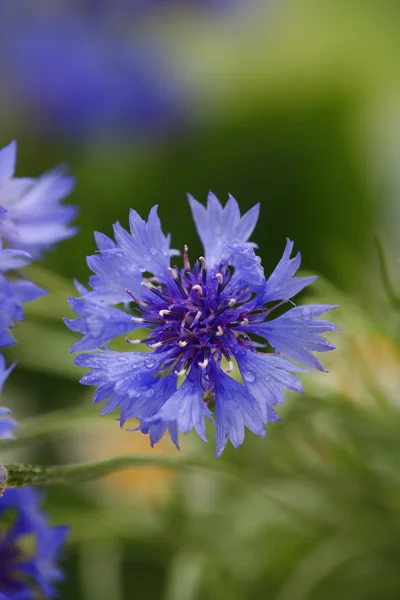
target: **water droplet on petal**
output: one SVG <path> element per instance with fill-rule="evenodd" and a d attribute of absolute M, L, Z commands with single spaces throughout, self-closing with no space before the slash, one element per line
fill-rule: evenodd
<path fill-rule="evenodd" d="M 144 254 L 143 257 L 144 260 L 147 261 L 151 261 L 151 255 L 149 254 Z"/>
<path fill-rule="evenodd" d="M 155 363 L 155 360 L 151 358 L 147 359 L 145 359 L 144 363 L 146 368 L 150 369 L 154 367 Z"/>
<path fill-rule="evenodd" d="M 163 255 L 167 257 L 168 255 L 169 257 L 169 253 L 168 248 L 166 245 L 162 245 L 161 247 L 161 251 Z"/>
<path fill-rule="evenodd" d="M 129 359 L 127 357 L 121 356 L 119 357 L 118 358 L 118 362 L 119 362 L 123 364 L 127 364 L 129 361 Z"/>
<path fill-rule="evenodd" d="M 150 252 L 153 256 L 157 255 L 158 252 L 156 247 L 152 247 L 150 248 Z"/>
<path fill-rule="evenodd" d="M 124 252 L 120 251 L 116 251 L 115 254 L 115 256 L 120 257 L 124 257 L 124 255 L 125 257 Z"/>
<path fill-rule="evenodd" d="M 268 375 L 266 375 L 265 378 L 265 382 L 269 383 L 271 381 L 271 377 Z"/>
<path fill-rule="evenodd" d="M 244 380 L 250 383 L 254 382 L 256 379 L 256 374 L 252 371 L 246 371 L 248 372 L 244 372 L 243 375 Z"/>

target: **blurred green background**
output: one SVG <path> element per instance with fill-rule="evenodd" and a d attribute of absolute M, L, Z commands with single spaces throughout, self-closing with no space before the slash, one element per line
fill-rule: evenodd
<path fill-rule="evenodd" d="M 48 490 L 47 508 L 54 522 L 67 523 L 73 528 L 65 556 L 66 580 L 59 591 L 61 600 L 123 600 L 133 598 L 156 600 L 269 600 L 398 599 L 400 595 L 400 331 L 398 314 L 391 308 L 383 290 L 374 249 L 374 235 L 381 230 L 389 252 L 393 278 L 399 280 L 400 152 L 400 6 L 396 1 L 292 0 L 226 2 L 218 8 L 211 2 L 154 2 L 150 11 L 129 11 L 130 2 L 110 2 L 100 16 L 90 12 L 89 26 L 130 42 L 134 38 L 155 40 L 168 64 L 166 76 L 179 100 L 178 118 L 161 130 L 99 127 L 88 135 L 47 126 L 23 93 L 19 97 L 11 63 L 3 60 L 0 87 L 0 145 L 19 139 L 18 175 L 35 176 L 63 161 L 78 180 L 71 201 L 79 205 L 78 234 L 26 271 L 51 294 L 26 308 L 26 321 L 15 330 L 19 343 L 7 356 L 20 360 L 1 399 L 23 423 L 18 449 L 1 449 L 4 462 L 19 460 L 46 463 L 92 460 L 124 453 L 178 453 L 166 439 L 152 451 L 145 436 L 120 430 L 113 418 L 99 418 L 99 408 L 91 405 L 92 389 L 79 385 L 80 370 L 73 365 L 69 347 L 77 337 L 63 326 L 60 318 L 71 314 L 65 299 L 74 294 L 72 278 L 87 282 L 86 256 L 94 251 L 93 230 L 110 234 L 113 221 L 126 225 L 130 206 L 145 216 L 156 202 L 165 232 L 171 232 L 175 249 L 188 243 L 192 257 L 202 253 L 185 196 L 188 191 L 202 202 L 211 188 L 223 202 L 231 192 L 244 210 L 260 201 L 261 216 L 253 239 L 258 242 L 266 273 L 273 269 L 289 236 L 302 252 L 304 270 L 322 276 L 302 300 L 340 304 L 333 318 L 342 331 L 331 336 L 338 350 L 321 358 L 329 373 L 304 375 L 305 397 L 288 394 L 280 423 L 270 424 L 266 441 L 248 434 L 240 450 L 227 449 L 221 459 L 221 474 L 191 469 L 178 472 L 152 468 L 130 470 L 94 483 Z M 183 440 L 182 454 L 214 458 L 213 432 L 208 447 L 191 434 Z M 32 433 L 47 411 L 69 411 L 48 417 L 49 439 L 38 442 Z M 77 15 L 86 3 L 60 2 L 61 8 Z M 37 3 L 41 10 L 56 11 L 56 3 Z"/>

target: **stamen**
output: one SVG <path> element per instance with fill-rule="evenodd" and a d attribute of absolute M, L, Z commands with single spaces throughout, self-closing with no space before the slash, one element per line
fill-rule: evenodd
<path fill-rule="evenodd" d="M 197 323 L 202 315 L 202 313 L 199 309 L 196 313 L 195 317 L 193 321 L 190 326 L 190 329 L 192 329 Z"/>
<path fill-rule="evenodd" d="M 228 305 L 229 307 L 233 307 L 236 303 L 236 299 L 234 298 L 233 298 L 229 300 Z"/>
<path fill-rule="evenodd" d="M 223 336 L 224 333 L 222 327 L 219 325 L 218 324 L 217 331 L 216 335 L 220 337 Z"/>
<path fill-rule="evenodd" d="M 144 341 L 142 340 L 131 340 L 130 338 L 126 337 L 125 340 L 128 344 L 135 345 L 141 344 Z"/>
<path fill-rule="evenodd" d="M 185 375 L 186 371 L 186 369 L 182 369 L 181 371 L 176 371 L 175 369 L 174 374 L 179 377 Z"/>
<path fill-rule="evenodd" d="M 202 256 L 198 258 L 200 259 L 199 260 L 201 264 L 201 268 L 204 270 L 206 270 L 206 261 L 204 257 Z"/>
<path fill-rule="evenodd" d="M 188 341 L 183 340 L 179 340 L 178 345 L 181 347 L 186 347 L 188 345 Z"/>
<path fill-rule="evenodd" d="M 163 345 L 163 342 L 160 341 L 152 344 L 147 345 L 151 348 L 157 348 Z"/>
<path fill-rule="evenodd" d="M 201 368 L 206 368 L 209 362 L 208 358 L 206 357 L 203 361 L 199 361 L 198 364 Z"/>
<path fill-rule="evenodd" d="M 245 317 L 239 324 L 245 326 L 249 324 L 249 319 Z"/>
<path fill-rule="evenodd" d="M 170 274 L 173 278 L 183 298 L 187 298 L 187 294 L 184 289 L 178 275 L 175 271 L 175 270 L 170 267 L 168 270 Z"/>
<path fill-rule="evenodd" d="M 217 278 L 219 285 L 222 285 L 223 281 L 223 274 L 219 272 L 220 273 L 217 273 L 215 277 Z"/>
<path fill-rule="evenodd" d="M 159 311 L 159 315 L 162 317 L 172 314 L 170 313 L 172 312 L 166 309 L 163 309 Z"/>
<path fill-rule="evenodd" d="M 189 262 L 188 253 L 188 247 L 185 243 L 184 248 L 183 259 L 184 263 L 184 267 L 186 271 L 190 271 L 191 269 L 190 260 Z"/>
<path fill-rule="evenodd" d="M 233 363 L 230 359 L 228 362 L 228 367 L 226 371 L 227 374 L 231 373 L 233 371 L 234 367 Z"/>
<path fill-rule="evenodd" d="M 131 318 L 131 321 L 137 323 L 143 323 L 145 320 L 143 318 L 134 316 L 134 317 Z"/>
<path fill-rule="evenodd" d="M 199 293 L 201 297 L 203 294 L 203 290 L 201 285 L 197 284 L 192 287 L 192 290 L 197 290 Z"/>
<path fill-rule="evenodd" d="M 125 288 L 125 292 L 132 298 L 132 300 L 136 302 L 136 300 L 131 291 L 127 288 Z"/>

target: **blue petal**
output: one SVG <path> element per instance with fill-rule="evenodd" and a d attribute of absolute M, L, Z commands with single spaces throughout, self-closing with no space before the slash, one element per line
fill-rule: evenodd
<path fill-rule="evenodd" d="M 37 179 L 29 179 L 13 178 L 10 174 L 8 181 L 2 183 L 1 198 L 2 205 L 7 211 L 7 218 L 0 223 L 0 232 L 12 248 L 28 252 L 35 258 L 40 257 L 44 251 L 58 242 L 75 235 L 76 229 L 69 227 L 69 223 L 75 217 L 77 210 L 74 206 L 61 206 L 60 201 L 70 194 L 74 186 L 74 179 L 64 173 L 63 169 L 59 168 L 42 175 Z M 11 174 L 11 168 L 6 171 Z"/>
<path fill-rule="evenodd" d="M 313 351 L 324 352 L 334 349 L 334 346 L 319 334 L 337 330 L 337 326 L 326 320 L 313 321 L 317 317 L 337 307 L 333 305 L 307 305 L 291 309 L 277 319 L 261 323 L 243 326 L 244 330 L 266 338 L 269 343 L 275 350 L 290 359 L 319 370 L 324 370 L 322 366 L 312 353 Z"/>
<path fill-rule="evenodd" d="M 293 248 L 293 242 L 288 238 L 286 246 L 282 257 L 275 269 L 266 282 L 265 288 L 260 298 L 261 303 L 266 303 L 275 300 L 286 300 L 294 296 L 307 286 L 314 282 L 319 277 L 313 276 L 299 278 L 295 278 L 294 276 L 299 268 L 301 261 L 301 256 L 299 252 L 294 258 L 290 258 Z"/>
<path fill-rule="evenodd" d="M 211 413 L 204 403 L 198 373 L 190 373 L 181 386 L 166 402 L 159 411 L 152 417 L 151 422 L 156 424 L 159 421 L 167 423 L 176 421 L 178 430 L 185 434 L 189 433 L 193 427 L 203 441 L 207 442 L 204 418 L 207 416 L 212 420 Z"/>
<path fill-rule="evenodd" d="M 8 569 L 5 575 L 12 575 L 14 568 L 21 576 L 17 595 L 12 594 L 12 599 L 25 600 L 31 598 L 33 589 L 41 596 L 52 599 L 55 595 L 54 584 L 62 580 L 63 574 L 58 565 L 59 555 L 68 533 L 68 528 L 64 526 L 53 527 L 49 525 L 47 517 L 41 508 L 42 496 L 35 488 L 27 488 L 15 489 L 7 488 L 0 500 L 0 518 L 6 515 L 5 523 L 6 533 L 3 537 L 2 543 L 5 547 L 7 557 L 7 544 L 10 544 L 10 555 L 12 563 L 0 564 L 0 580 L 4 575 L 4 568 Z M 31 539 L 34 551 L 29 560 L 21 560 L 21 555 L 11 551 L 17 547 L 27 538 Z M 7 515 L 10 511 L 13 515 L 13 521 L 10 526 Z M 8 599 L 8 595 L 3 597 Z"/>
<path fill-rule="evenodd" d="M 305 370 L 277 356 L 242 350 L 235 355 L 242 376 L 245 384 L 248 390 L 253 396 L 257 402 L 265 423 L 269 420 L 270 416 L 268 413 L 269 405 L 274 405 L 278 403 L 283 403 L 284 398 L 283 393 L 284 389 L 303 393 L 302 384 L 292 372 L 305 372 Z"/>
<path fill-rule="evenodd" d="M 237 242 L 228 242 L 223 248 L 223 254 L 226 256 L 229 264 L 235 268 L 234 274 L 227 287 L 227 292 L 233 291 L 239 287 L 243 283 L 248 285 L 252 291 L 258 292 L 264 289 L 266 283 L 264 274 L 264 270 L 261 264 L 261 258 L 257 256 L 252 248 L 248 244 Z"/>
<path fill-rule="evenodd" d="M 10 367 L 6 368 L 6 362 L 4 356 L 0 354 L 0 394 L 1 394 L 4 383 L 11 372 L 16 365 L 17 364 L 16 362 L 12 363 Z"/>
<path fill-rule="evenodd" d="M 0 205 L 0 221 L 2 221 L 5 217 L 7 213 L 7 210 Z"/>
<path fill-rule="evenodd" d="M 236 241 L 246 243 L 252 232 L 258 219 L 259 211 L 259 206 L 258 204 L 251 209 L 241 218 L 238 205 L 235 199 L 230 195 L 227 204 L 223 208 L 214 194 L 211 191 L 208 196 L 207 209 L 198 202 L 189 194 L 188 197 L 196 227 L 200 238 L 203 244 L 207 265 L 211 267 L 218 266 L 221 261 L 227 258 L 226 251 L 223 250 L 226 243 Z M 254 244 L 247 243 L 246 247 L 252 247 Z"/>
<path fill-rule="evenodd" d="M 129 302 L 133 299 L 128 295 L 127 290 L 131 292 L 135 298 L 141 299 L 144 295 L 141 283 L 143 280 L 142 273 L 137 264 L 133 263 L 128 254 L 120 250 L 104 250 L 101 253 L 87 257 L 87 263 L 90 268 L 95 274 L 89 278 L 89 283 L 93 291 L 89 294 L 91 298 L 103 301 L 110 304 L 116 304 Z"/>
<path fill-rule="evenodd" d="M 31 262 L 32 258 L 30 254 L 26 252 L 18 250 L 8 249 L 3 249 L 2 244 L 2 240 L 0 237 L 0 271 L 5 272 L 9 270 L 14 270 L 19 269 L 25 266 Z"/>
<path fill-rule="evenodd" d="M 161 364 L 168 358 L 168 353 L 151 352 L 147 353 L 133 352 L 121 352 L 110 350 L 103 350 L 93 354 L 81 354 L 73 360 L 78 366 L 92 369 L 81 380 L 82 384 L 99 386 L 96 401 L 104 400 L 108 398 L 105 409 L 104 414 L 121 406 L 121 412 L 124 418 L 128 418 L 126 413 L 132 409 L 132 400 L 142 397 L 146 394 L 156 400 L 157 394 L 149 392 L 160 380 L 154 376 Z"/>
<path fill-rule="evenodd" d="M 165 275 L 169 267 L 171 254 L 169 244 L 169 237 L 164 235 L 161 228 L 161 224 L 157 212 L 157 205 L 151 209 L 147 222 L 142 219 L 137 212 L 131 209 L 129 218 L 130 230 L 130 234 L 119 224 L 114 225 L 114 232 L 118 248 L 128 256 L 130 261 L 142 271 L 150 272 L 156 276 L 160 276 Z"/>
<path fill-rule="evenodd" d="M 14 175 L 16 162 L 16 141 L 12 141 L 12 142 L 2 149 L 0 151 L 0 180 L 1 184 L 4 180 L 10 179 Z"/>
<path fill-rule="evenodd" d="M 216 398 L 215 402 L 216 418 L 216 456 L 219 457 L 223 451 L 229 438 L 236 449 L 241 445 L 244 439 L 244 430 L 245 424 L 253 433 L 265 438 L 265 432 L 262 414 L 256 401 L 248 392 L 246 387 L 233 379 L 220 370 L 216 379 Z"/>
<path fill-rule="evenodd" d="M 82 338 L 71 347 L 71 352 L 83 351 L 96 349 L 108 342 L 112 339 L 122 334 L 126 334 L 133 329 L 140 325 L 133 323 L 131 315 L 108 305 L 88 299 L 82 298 L 70 298 L 68 302 L 74 312 L 82 318 L 72 319 L 63 318 L 63 320 L 67 327 L 72 330 L 85 334 Z"/>

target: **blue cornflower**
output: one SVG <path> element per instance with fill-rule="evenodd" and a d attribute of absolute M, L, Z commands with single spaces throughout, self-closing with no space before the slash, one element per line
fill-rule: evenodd
<path fill-rule="evenodd" d="M 51 10 L 41 9 L 26 0 L 15 0 L 5 4 L 0 25 L 0 57 L 10 75 L 8 86 L 11 99 L 20 99 L 19 105 L 29 113 L 37 115 L 35 123 L 51 132 L 79 138 L 107 133 L 144 135 L 162 133 L 172 125 L 181 124 L 187 105 L 185 87 L 174 66 L 159 46 L 159 41 L 141 35 L 137 37 L 116 35 L 105 17 L 100 22 L 82 14 L 81 2 L 76 13 L 57 3 Z"/>
<path fill-rule="evenodd" d="M 41 495 L 33 488 L 7 489 L 0 499 L 0 600 L 34 600 L 39 597 L 54 598 L 55 594 L 54 585 L 63 579 L 62 571 L 58 566 L 59 553 L 68 533 L 68 528 L 64 526 L 51 527 L 48 523 L 47 518 L 41 508 Z"/>
<path fill-rule="evenodd" d="M 14 326 L 16 321 L 24 321 L 23 305 L 25 302 L 34 300 L 46 294 L 47 292 L 29 280 L 19 279 L 9 279 L 7 275 L 7 271 L 18 269 L 24 266 L 30 262 L 31 257 L 27 252 L 20 250 L 4 249 L 2 245 L 2 240 L 0 236 L 0 347 L 5 347 L 15 344 L 15 340 L 9 329 Z"/>
<path fill-rule="evenodd" d="M 13 433 L 18 424 L 10 415 L 10 411 L 8 408 L 0 406 L 0 439 L 12 439 L 15 437 Z M 5 381 L 10 373 L 14 367 L 16 363 L 14 363 L 8 368 L 6 368 L 6 363 L 3 355 L 0 354 L 0 396 Z"/>
<path fill-rule="evenodd" d="M 75 235 L 77 229 L 68 227 L 70 222 L 75 216 L 77 211 L 76 207 L 69 205 L 61 205 L 60 202 L 72 191 L 74 184 L 73 178 L 64 174 L 63 170 L 59 168 L 44 174 L 38 178 L 14 178 L 16 158 L 16 142 L 12 142 L 0 151 L 0 210 L 3 209 L 0 219 L 0 234 L 11 248 L 28 252 L 32 258 L 37 258 L 56 243 Z"/>
<path fill-rule="evenodd" d="M 99 253 L 88 258 L 88 265 L 94 273 L 89 280 L 91 291 L 79 286 L 82 297 L 68 301 L 79 318 L 65 321 L 69 328 L 84 335 L 71 351 L 102 349 L 98 353 L 82 354 L 75 359 L 75 364 L 91 369 L 80 382 L 97 386 L 93 401 L 106 401 L 102 415 L 120 407 L 121 424 L 133 416 L 140 420 L 139 430 L 149 434 L 152 446 L 161 438 L 167 427 L 174 442 L 178 447 L 177 430 L 187 434 L 193 427 L 202 439 L 206 440 L 205 417 L 215 422 L 210 408 L 214 406 L 218 457 L 230 439 L 235 449 L 243 442 L 245 425 L 257 435 L 265 436 L 265 423 L 279 419 L 272 407 L 283 401 L 283 390 L 302 391 L 301 383 L 294 374 L 305 370 L 286 359 L 296 360 L 306 367 L 324 370 L 312 352 L 332 350 L 334 346 L 319 334 L 337 329 L 335 325 L 327 321 L 314 319 L 335 307 L 328 305 L 310 305 L 293 308 L 275 319 L 271 319 L 274 310 L 285 305 L 288 300 L 314 281 L 317 277 L 294 277 L 300 265 L 300 253 L 291 258 L 294 243 L 288 240 L 283 256 L 272 274 L 266 280 L 260 259 L 254 252 L 255 244 L 248 241 L 258 219 L 259 204 L 242 216 L 236 201 L 231 195 L 224 209 L 211 192 L 206 209 L 189 195 L 192 212 L 205 254 L 191 266 L 186 245 L 183 254 L 183 268 L 170 267 L 170 256 L 177 253 L 170 249 L 170 237 L 163 234 L 156 207 L 151 210 L 147 223 L 132 209 L 130 213 L 130 234 L 118 223 L 114 226 L 115 242 L 103 234 L 95 233 Z M 148 335 L 140 341 L 128 341 L 147 345 L 149 352 L 118 352 L 104 347 L 113 337 L 130 332 L 132 328 L 148 329 Z M 236 363 L 244 383 L 230 377 Z M 122 303 L 127 311 L 109 306 Z"/>

